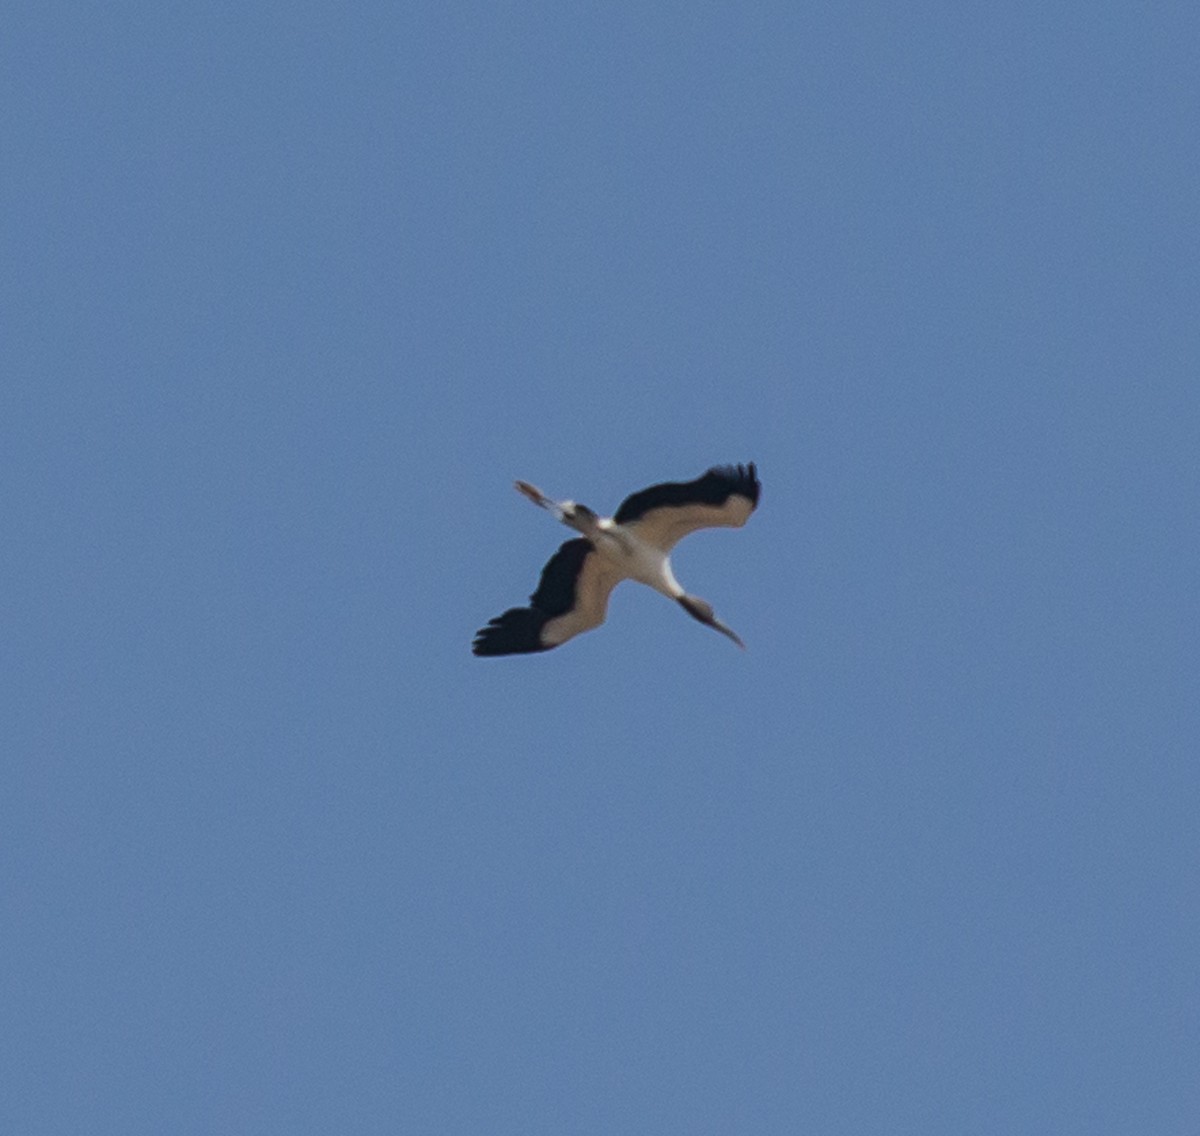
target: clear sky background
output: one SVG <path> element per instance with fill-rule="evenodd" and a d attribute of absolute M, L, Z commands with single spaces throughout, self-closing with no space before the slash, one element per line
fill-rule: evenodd
<path fill-rule="evenodd" d="M 6 9 L 0 73 L 2 654 L 0 1129 L 15 1136 L 374 1133 L 1193 1136 L 1200 1128 L 1200 534 L 1200 19 L 1193 4 L 888 3 L 18 3 Z M 623 585 L 602 629 L 537 658 L 473 659 L 475 628 L 528 595 L 565 531 L 511 490 L 514 476 L 606 512 L 640 486 L 753 459 L 765 489 L 747 528 L 695 535 L 676 550 L 676 573 L 747 640 L 745 654 L 646 589 Z"/>

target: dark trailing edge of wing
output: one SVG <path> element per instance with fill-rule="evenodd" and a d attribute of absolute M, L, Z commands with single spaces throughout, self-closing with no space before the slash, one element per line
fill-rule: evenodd
<path fill-rule="evenodd" d="M 591 541 L 581 537 L 564 542 L 543 568 L 537 589 L 530 597 L 531 607 L 511 608 L 492 620 L 476 634 L 472 650 L 476 656 L 494 656 L 545 651 L 552 648 L 541 642 L 540 634 L 546 622 L 571 610 L 575 603 L 576 583 L 586 557 L 592 550 Z"/>
<path fill-rule="evenodd" d="M 754 462 L 745 465 L 714 467 L 695 480 L 685 483 L 672 482 L 655 485 L 631 495 L 622 502 L 612 520 L 619 524 L 625 524 L 635 521 L 654 508 L 698 504 L 721 506 L 731 495 L 738 494 L 744 496 L 757 506 L 761 489 Z"/>
<path fill-rule="evenodd" d="M 540 642 L 540 632 L 549 617 L 536 609 L 527 607 L 509 609 L 501 615 L 490 620 L 488 624 L 477 632 L 472 648 L 475 656 L 496 656 L 544 651 L 550 648 Z"/>

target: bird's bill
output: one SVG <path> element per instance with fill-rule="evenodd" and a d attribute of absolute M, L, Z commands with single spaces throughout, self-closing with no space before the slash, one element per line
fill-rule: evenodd
<path fill-rule="evenodd" d="M 746 646 L 735 632 L 716 617 L 709 603 L 697 597 L 685 594 L 675 597 L 685 611 L 694 618 L 728 637 L 744 650 Z"/>
<path fill-rule="evenodd" d="M 746 650 L 745 644 L 741 639 L 732 629 L 714 617 L 710 625 L 715 629 L 725 635 L 738 645 L 741 649 Z"/>

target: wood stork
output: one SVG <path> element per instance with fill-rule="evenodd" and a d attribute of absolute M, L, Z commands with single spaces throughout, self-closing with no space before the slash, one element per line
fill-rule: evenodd
<path fill-rule="evenodd" d="M 565 542 L 545 565 L 529 607 L 510 608 L 476 633 L 472 652 L 480 657 L 546 651 L 604 622 L 610 592 L 623 578 L 640 581 L 679 603 L 694 618 L 744 646 L 737 634 L 715 617 L 711 604 L 685 592 L 673 575 L 668 555 L 677 542 L 692 532 L 707 527 L 744 525 L 758 503 L 761 488 L 754 464 L 715 467 L 691 482 L 658 484 L 626 497 L 612 518 L 601 518 L 581 503 L 553 501 L 525 481 L 516 481 L 516 488 L 536 504 L 552 512 L 560 521 L 583 535 Z"/>

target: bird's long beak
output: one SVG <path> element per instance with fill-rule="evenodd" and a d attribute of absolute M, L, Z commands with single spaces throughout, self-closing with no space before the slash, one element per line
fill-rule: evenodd
<path fill-rule="evenodd" d="M 725 635 L 737 644 L 741 649 L 745 650 L 746 646 L 739 636 L 729 627 L 714 617 L 709 625 Z"/>
<path fill-rule="evenodd" d="M 745 645 L 738 635 L 730 628 L 717 619 L 710 604 L 699 598 L 685 594 L 677 597 L 679 603 L 689 615 L 706 625 L 722 633 L 736 643 L 740 648 L 745 649 Z"/>

